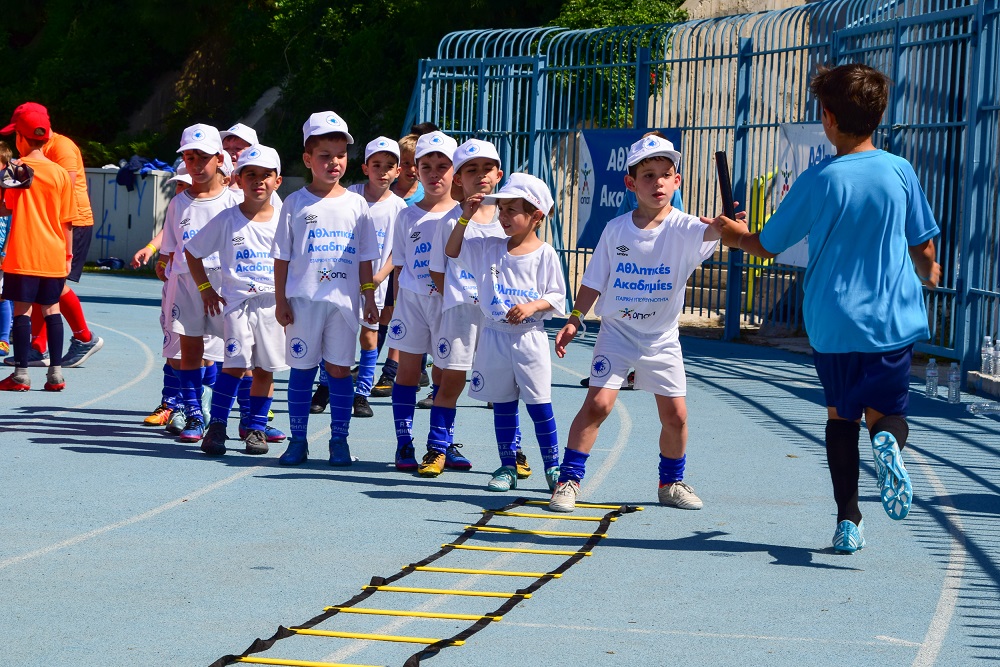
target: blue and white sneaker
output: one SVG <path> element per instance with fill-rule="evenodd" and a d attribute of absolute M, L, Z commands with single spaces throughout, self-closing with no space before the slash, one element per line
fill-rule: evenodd
<path fill-rule="evenodd" d="M 81 366 L 89 357 L 101 349 L 104 343 L 103 339 L 93 334 L 90 342 L 83 342 L 72 336 L 68 351 L 62 358 L 61 362 L 62 368 L 73 368 Z"/>
<path fill-rule="evenodd" d="M 913 495 L 911 481 L 903 463 L 896 439 L 891 433 L 882 431 L 876 434 L 872 442 L 874 459 L 877 477 L 881 492 L 881 500 L 885 511 L 892 520 L 900 520 L 906 517 L 910 509 Z"/>
<path fill-rule="evenodd" d="M 841 553 L 851 554 L 865 547 L 864 528 L 863 518 L 857 526 L 849 520 L 841 521 L 837 526 L 833 539 L 833 547 L 836 552 Z"/>
<path fill-rule="evenodd" d="M 329 442 L 329 450 L 330 456 L 329 461 L 329 465 L 337 467 L 344 467 L 351 466 L 353 462 L 348 443 L 346 438 L 341 436 L 333 436 Z"/>
<path fill-rule="evenodd" d="M 471 462 L 458 450 L 464 446 L 458 443 L 454 443 L 446 449 L 445 468 L 460 470 L 470 470 L 472 466 Z"/>
<path fill-rule="evenodd" d="M 201 417 L 188 417 L 184 428 L 180 433 L 178 437 L 179 441 L 184 442 L 197 442 L 203 439 L 205 425 Z"/>
<path fill-rule="evenodd" d="M 289 441 L 286 451 L 279 457 L 278 461 L 280 465 L 289 466 L 296 466 L 300 465 L 306 461 L 308 457 L 308 441 L 304 438 L 297 438 L 293 437 Z"/>
<path fill-rule="evenodd" d="M 50 364 L 50 359 L 48 351 L 42 353 L 32 347 L 33 348 L 29 348 L 28 357 L 28 367 L 48 367 Z M 13 356 L 9 356 L 3 360 L 4 365 L 15 366 L 15 361 Z"/>

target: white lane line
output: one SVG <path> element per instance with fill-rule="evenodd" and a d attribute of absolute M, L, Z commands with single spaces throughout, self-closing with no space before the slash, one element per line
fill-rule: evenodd
<path fill-rule="evenodd" d="M 619 416 L 621 424 L 616 441 L 609 454 L 591 478 L 586 487 L 582 487 L 581 498 L 593 495 L 619 460 L 628 442 L 632 427 L 632 420 L 628 411 L 621 402 L 616 401 L 615 408 Z M 319 662 L 340 662 L 370 647 L 372 642 L 357 640 L 322 658 Z M 417 619 L 401 618 L 387 623 L 372 631 L 375 634 L 393 635 Z M 448 596 L 432 596 L 428 601 L 416 607 L 415 611 L 432 611 L 446 604 L 449 600 Z M 491 559 L 482 569 L 501 569 L 519 555 L 508 553 Z M 469 589 L 482 580 L 496 579 L 482 575 L 473 575 L 462 579 L 451 588 L 458 589 Z M 537 530 L 549 530 L 562 523 L 557 520 L 549 520 L 540 525 Z M 557 368 L 577 377 L 585 377 L 570 369 L 554 363 L 552 368 Z M 510 544 L 511 548 L 530 548 L 535 545 L 527 542 Z"/>
<path fill-rule="evenodd" d="M 928 462 L 920 453 L 912 449 L 907 449 L 907 456 L 918 463 L 938 498 L 940 510 L 954 525 L 955 530 L 950 533 L 951 541 L 948 564 L 946 568 L 938 601 L 923 641 L 912 663 L 912 667 L 930 667 L 935 664 L 947 635 L 959 597 L 967 554 L 964 537 L 964 529 L 959 511 L 954 505 L 947 489 Z"/>
<path fill-rule="evenodd" d="M 592 633 L 599 632 L 611 634 L 622 633 L 649 635 L 678 636 L 733 640 L 752 640 L 774 642 L 789 642 L 864 646 L 879 647 L 887 644 L 911 647 L 918 647 L 920 643 L 884 636 L 875 636 L 876 641 L 866 640 L 853 640 L 841 638 L 829 638 L 782 636 L 726 633 L 699 632 L 676 630 L 658 630 L 639 628 L 620 628 L 590 626 L 532 623 L 510 622 L 505 620 L 503 625 L 517 627 L 566 630 Z"/>

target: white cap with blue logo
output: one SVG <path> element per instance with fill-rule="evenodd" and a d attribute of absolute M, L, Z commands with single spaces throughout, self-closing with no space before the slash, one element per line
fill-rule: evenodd
<path fill-rule="evenodd" d="M 400 155 L 399 143 L 394 140 L 384 136 L 380 136 L 366 144 L 364 161 L 366 162 L 374 154 L 378 152 L 385 152 L 393 154 L 399 161 Z"/>
<path fill-rule="evenodd" d="M 250 145 L 258 144 L 259 142 L 256 131 L 250 126 L 240 123 L 236 123 L 227 130 L 219 133 L 222 140 L 230 136 L 235 136 L 245 141 Z"/>
<path fill-rule="evenodd" d="M 182 134 L 180 146 L 177 152 L 181 153 L 188 150 L 199 150 L 209 154 L 217 154 L 223 152 L 221 140 L 219 132 L 215 127 L 205 124 L 196 124 L 185 128 Z"/>
<path fill-rule="evenodd" d="M 554 204 L 550 190 L 543 180 L 526 173 L 513 173 L 498 192 L 486 196 L 483 200 L 484 205 L 494 204 L 503 199 L 524 199 L 548 216 Z"/>
<path fill-rule="evenodd" d="M 353 144 L 354 140 L 348 129 L 348 125 L 339 115 L 332 111 L 325 111 L 311 114 L 303 126 L 303 141 L 304 143 L 312 136 L 334 133 L 343 133 L 347 138 L 349 144 Z"/>
<path fill-rule="evenodd" d="M 665 157 L 672 160 L 675 170 L 679 171 L 681 156 L 670 141 L 654 135 L 650 135 L 639 140 L 632 144 L 628 154 L 626 164 L 631 167 L 646 159 L 653 157 Z"/>
<path fill-rule="evenodd" d="M 415 149 L 414 158 L 417 159 L 434 152 L 440 152 L 451 160 L 458 146 L 455 140 L 441 131 L 436 131 L 422 135 L 418 138 Z"/>
<path fill-rule="evenodd" d="M 491 142 L 477 139 L 470 139 L 459 146 L 454 153 L 453 160 L 454 168 L 457 172 L 463 164 L 473 159 L 482 158 L 490 159 L 496 161 L 499 168 L 501 161 L 497 149 Z"/>
<path fill-rule="evenodd" d="M 241 155 L 236 170 L 237 175 L 244 167 L 253 166 L 258 166 L 267 169 L 274 169 L 279 176 L 281 172 L 280 158 L 276 150 L 270 147 L 260 144 L 255 144 L 246 149 Z"/>

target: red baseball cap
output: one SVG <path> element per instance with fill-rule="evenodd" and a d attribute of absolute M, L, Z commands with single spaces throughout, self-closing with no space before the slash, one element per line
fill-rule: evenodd
<path fill-rule="evenodd" d="M 46 140 L 50 137 L 51 127 L 50 119 L 47 110 L 43 105 L 32 102 L 27 102 L 18 106 L 13 113 L 10 124 L 0 130 L 0 134 L 10 134 L 16 132 L 25 137 L 40 140 Z"/>

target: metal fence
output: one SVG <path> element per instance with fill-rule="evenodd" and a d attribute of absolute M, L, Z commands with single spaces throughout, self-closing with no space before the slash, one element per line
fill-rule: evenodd
<path fill-rule="evenodd" d="M 912 162 L 942 228 L 937 250 L 944 272 L 941 289 L 926 293 L 933 337 L 920 350 L 962 360 L 968 370 L 977 363 L 979 339 L 1000 329 L 999 128 L 1000 117 L 1000 0 L 969 2 L 958 0 L 829 0 L 786 10 L 667 25 L 639 26 L 577 31 L 559 28 L 459 32 L 443 38 L 436 58 L 421 61 L 407 122 L 432 121 L 461 141 L 474 135 L 497 143 L 507 171 L 526 170 L 548 181 L 557 201 L 545 238 L 559 251 L 573 295 L 592 251 L 576 247 L 580 132 L 597 128 L 669 128 L 681 131 L 683 191 L 687 211 L 713 215 L 719 209 L 713 153 L 722 149 L 731 155 L 736 198 L 748 204 L 751 224 L 760 227 L 773 209 L 770 185 L 777 164 L 779 123 L 818 122 L 818 108 L 807 87 L 818 65 L 861 61 L 883 70 L 894 82 L 889 106 L 875 144 Z M 726 338 L 737 336 L 741 324 L 771 323 L 795 329 L 801 327 L 802 270 L 721 250 L 691 278 L 686 311 L 724 318 Z"/>

